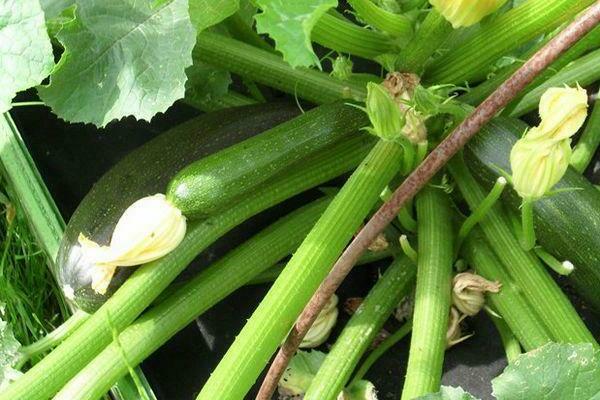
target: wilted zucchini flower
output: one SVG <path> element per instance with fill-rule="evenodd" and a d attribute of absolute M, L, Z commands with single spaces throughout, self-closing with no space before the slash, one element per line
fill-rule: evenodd
<path fill-rule="evenodd" d="M 446 335 L 446 348 L 449 348 L 455 345 L 464 341 L 473 336 L 473 334 L 463 335 L 461 325 L 462 321 L 466 318 L 467 314 L 462 314 L 454 307 L 450 307 L 450 314 L 448 323 L 448 327 Z"/>
<path fill-rule="evenodd" d="M 337 305 L 339 300 L 335 293 L 329 300 L 319 314 L 311 327 L 300 344 L 299 348 L 312 348 L 317 347 L 326 341 L 337 321 L 338 313 Z"/>
<path fill-rule="evenodd" d="M 480 276 L 469 272 L 456 274 L 453 280 L 452 295 L 452 304 L 462 313 L 469 316 L 475 316 L 484 307 L 485 301 L 485 292 L 498 293 L 502 285 L 498 282 L 491 282 Z"/>
<path fill-rule="evenodd" d="M 83 255 L 91 263 L 96 265 L 97 269 L 92 275 L 92 287 L 97 293 L 104 294 L 117 267 L 137 266 L 160 258 L 175 249 L 183 239 L 186 231 L 186 218 L 182 215 L 181 211 L 170 203 L 162 193 L 140 199 L 127 208 L 117 223 L 108 246 L 101 246 L 80 234 L 79 241 Z"/>
<path fill-rule="evenodd" d="M 485 17 L 496 11 L 508 1 L 506 0 L 429 0 L 431 5 L 449 22 L 452 24 L 453 28 L 467 27 L 475 24 L 479 22 Z"/>
<path fill-rule="evenodd" d="M 534 201 L 544 196 L 562 178 L 568 167 L 571 154 L 570 139 L 579 129 L 583 124 L 587 115 L 587 92 L 579 87 L 575 88 L 565 87 L 548 89 L 541 98 L 539 112 L 542 121 L 538 126 L 531 129 L 514 145 L 510 157 L 513 185 L 518 194 L 526 201 Z"/>

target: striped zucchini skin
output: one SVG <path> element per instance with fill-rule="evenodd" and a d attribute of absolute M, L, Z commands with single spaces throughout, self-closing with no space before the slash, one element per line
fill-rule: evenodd
<path fill-rule="evenodd" d="M 566 174 L 554 189 L 573 189 L 534 202 L 534 222 L 538 243 L 560 260 L 569 260 L 575 265 L 575 269 L 567 278 L 591 308 L 600 311 L 600 235 L 600 192 L 584 177 L 570 167 Z M 509 154 L 513 145 L 528 126 L 516 119 L 498 118 L 491 122 L 468 144 L 465 155 L 471 171 L 488 189 L 500 174 L 498 168 L 510 172 Z M 511 189 L 504 192 L 505 203 L 517 213 L 522 199 Z"/>
<path fill-rule="evenodd" d="M 56 275 L 66 296 L 84 311 L 93 312 L 105 302 L 132 272 L 134 268 L 119 268 L 106 294 L 101 296 L 91 289 L 91 266 L 82 259 L 77 239 L 80 232 L 100 244 L 107 245 L 118 220 L 126 208 L 135 201 L 147 195 L 164 192 L 170 180 L 185 166 L 195 161 L 262 132 L 295 116 L 298 112 L 295 106 L 281 104 L 271 104 L 267 106 L 247 106 L 205 114 L 177 126 L 160 135 L 129 154 L 113 167 L 96 183 L 77 208 L 68 224 L 59 249 L 56 265 Z"/>
<path fill-rule="evenodd" d="M 368 124 L 365 113 L 344 103 L 333 103 L 317 107 L 293 119 L 208 157 L 199 160 L 180 171 L 170 183 L 167 192 L 167 198 L 189 218 L 199 218 L 211 215 L 233 204 L 252 191 L 256 186 L 292 164 L 319 150 L 345 138 Z"/>

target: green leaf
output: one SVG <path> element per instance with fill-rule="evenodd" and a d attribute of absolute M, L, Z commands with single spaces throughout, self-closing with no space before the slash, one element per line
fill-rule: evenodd
<path fill-rule="evenodd" d="M 0 390 L 4 389 L 9 384 L 20 376 L 22 373 L 13 368 L 20 358 L 20 351 L 21 345 L 15 337 L 11 327 L 8 323 L 1 319 L 0 320 Z"/>
<path fill-rule="evenodd" d="M 112 120 L 132 115 L 139 119 L 150 120 L 156 113 L 165 111 L 176 99 L 183 98 L 186 80 L 185 69 L 192 64 L 191 52 L 195 42 L 195 32 L 189 18 L 187 0 L 174 0 L 153 8 L 150 1 L 124 0 L 78 0 L 74 20 L 66 23 L 56 36 L 66 49 L 51 76 L 50 85 L 38 87 L 39 95 L 56 114 L 67 121 L 92 123 L 102 127 Z"/>
<path fill-rule="evenodd" d="M 186 84 L 186 99 L 193 99 L 192 103 L 200 103 L 209 102 L 227 94 L 229 86 L 232 82 L 230 73 L 226 70 L 218 69 L 202 62 L 197 61 L 187 71 L 188 80 Z"/>
<path fill-rule="evenodd" d="M 478 400 L 476 398 L 459 387 L 458 388 L 446 386 L 442 386 L 440 392 L 434 393 L 419 397 L 417 400 Z"/>
<path fill-rule="evenodd" d="M 47 20 L 58 16 L 67 8 L 71 6 L 75 3 L 75 0 L 39 0 Z"/>
<path fill-rule="evenodd" d="M 293 67 L 303 66 L 308 67 L 314 65 L 321 67 L 319 60 L 313 50 L 311 40 L 311 32 L 318 19 L 330 9 L 337 6 L 338 0 L 257 0 L 258 7 L 263 11 L 255 16 L 257 32 L 267 34 L 276 42 L 276 49 L 282 53 L 284 59 Z"/>
<path fill-rule="evenodd" d="M 191 0 L 189 4 L 189 12 L 192 23 L 199 34 L 201 32 L 207 28 L 217 24 L 233 14 L 239 9 L 239 0 Z"/>
<path fill-rule="evenodd" d="M 600 399 L 600 363 L 599 350 L 594 349 L 593 345 L 588 343 L 580 344 L 563 344 L 551 343 L 518 357 L 514 363 L 509 365 L 501 375 L 492 381 L 494 395 L 500 400 L 517 400 L 522 399 L 551 400 L 558 399 L 596 400 Z"/>
<path fill-rule="evenodd" d="M 39 84 L 52 70 L 54 63 L 51 43 L 46 31 L 44 14 L 38 0 L 2 0 L 0 4 L 0 114 L 11 108 L 11 102 L 16 93 Z"/>

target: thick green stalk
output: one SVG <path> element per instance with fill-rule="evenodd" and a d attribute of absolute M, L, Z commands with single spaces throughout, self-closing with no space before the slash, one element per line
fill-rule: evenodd
<path fill-rule="evenodd" d="M 346 325 L 312 381 L 310 386 L 304 396 L 304 400 L 335 400 L 348 382 L 354 369 L 364 353 L 372 343 L 385 322 L 403 297 L 407 295 L 412 288 L 416 271 L 414 264 L 406 256 L 395 260 L 389 267 L 371 290 L 359 308 Z"/>
<path fill-rule="evenodd" d="M 245 396 L 273 354 L 281 343 L 306 304 L 310 299 L 362 222 L 378 199 L 382 190 L 397 173 L 402 160 L 402 150 L 399 144 L 380 140 L 345 184 L 301 245 L 246 324 L 205 385 L 197 398 L 204 400 L 238 400 Z"/>
<path fill-rule="evenodd" d="M 243 286 L 253 277 L 295 250 L 325 209 L 328 201 L 318 200 L 290 214 L 276 222 L 228 254 L 184 285 L 126 329 L 119 336 L 120 347 L 131 365 L 137 365 L 179 331 L 200 315 L 237 289 Z M 73 378 L 53 399 L 58 400 L 95 399 L 102 395 L 113 382 L 128 372 L 127 364 L 123 358 L 119 356 L 120 348 L 113 342 Z"/>
<path fill-rule="evenodd" d="M 466 81 L 476 81 L 484 79 L 489 71 L 489 67 L 504 55 L 534 39 L 544 33 L 549 32 L 564 22 L 570 20 L 579 12 L 594 2 L 594 0 L 529 0 L 495 18 L 492 22 L 483 26 L 471 37 L 464 43 L 433 62 L 427 70 L 425 78 L 426 82 L 434 84 L 462 84 Z"/>
<path fill-rule="evenodd" d="M 394 44 L 390 37 L 384 34 L 358 26 L 345 19 L 345 17 L 328 13 L 323 15 L 312 30 L 311 39 L 316 42 L 325 47 L 335 50 L 340 53 L 346 53 L 369 59 L 372 59 L 377 56 L 386 53 L 394 52 L 396 49 Z"/>
<path fill-rule="evenodd" d="M 257 189 L 255 196 L 247 197 L 227 211 L 203 221 L 189 224 L 186 237 L 175 251 L 156 261 L 146 264 L 138 269 L 108 301 L 75 332 L 38 364 L 0 394 L 2 400 L 25 400 L 46 399 L 55 393 L 105 347 L 112 341 L 111 329 L 106 324 L 106 311 L 110 314 L 113 323 L 119 332 L 125 328 L 148 306 L 199 253 L 221 236 L 250 217 L 292 196 L 350 170 L 361 160 L 372 141 L 362 135 L 356 137 L 327 150 L 302 163 L 303 168 L 293 168 L 274 178 Z"/>
<path fill-rule="evenodd" d="M 403 15 L 393 13 L 379 7 L 373 2 L 370 0 L 348 0 L 348 2 L 361 19 L 371 26 L 382 31 L 390 34 L 405 41 L 409 40 L 413 33 L 412 21 L 407 17 Z"/>
<path fill-rule="evenodd" d="M 486 217 L 479 224 L 492 249 L 523 292 L 526 297 L 546 325 L 554 340 L 560 342 L 575 343 L 586 342 L 595 343 L 595 339 L 589 331 L 566 296 L 548 273 L 534 253 L 523 250 L 512 230 L 510 222 L 502 208 L 498 204 L 491 208 Z M 471 209 L 475 209 L 485 196 L 484 192 L 460 158 L 455 158 L 449 165 L 452 174 L 463 196 Z"/>
<path fill-rule="evenodd" d="M 498 318 L 493 316 L 490 316 L 501 338 L 504 348 L 507 360 L 510 365 L 522 354 L 521 347 L 520 343 L 507 324 L 502 318 Z"/>
<path fill-rule="evenodd" d="M 446 334 L 448 326 L 448 319 L 451 303 L 451 284 L 454 253 L 454 237 L 451 208 L 449 198 L 442 190 L 427 186 L 418 196 L 416 202 L 418 229 L 418 262 L 412 332 L 407 372 L 402 393 L 402 399 L 411 399 L 430 393 L 439 391 L 446 345 Z"/>
<path fill-rule="evenodd" d="M 537 109 L 541 97 L 548 88 L 555 87 L 561 87 L 565 85 L 573 85 L 578 84 L 583 87 L 591 84 L 600 79 L 600 68 L 598 68 L 600 61 L 600 50 L 596 50 L 573 62 L 539 86 L 527 93 L 516 107 L 510 112 L 510 116 L 519 117 L 529 112 Z"/>
<path fill-rule="evenodd" d="M 502 287 L 499 293 L 491 293 L 486 297 L 494 309 L 498 312 L 527 351 L 532 350 L 552 341 L 553 337 L 551 333 L 536 311 L 524 295 L 522 290 L 515 279 L 511 277 L 502 263 L 494 253 L 479 227 L 475 227 L 472 233 L 467 238 L 462 248 L 462 254 L 470 265 L 478 274 L 491 281 L 497 281 L 501 283 Z"/>
<path fill-rule="evenodd" d="M 570 48 L 544 71 L 533 80 L 511 104 L 518 104 L 521 100 L 529 91 L 545 82 L 548 79 L 572 62 L 590 51 L 600 47 L 600 26 L 590 32 Z M 461 101 L 469 104 L 475 106 L 479 104 L 522 65 L 522 62 L 517 62 L 504 68 L 492 77 L 458 98 Z M 520 57 L 522 60 L 526 60 L 550 40 L 554 35 L 548 35 L 539 43 Z"/>
<path fill-rule="evenodd" d="M 427 15 L 416 33 L 414 38 L 401 53 L 401 58 L 397 69 L 404 72 L 412 72 L 420 75 L 431 57 L 440 47 L 448 37 L 452 29 L 451 24 L 438 12 L 432 8 Z"/>
<path fill-rule="evenodd" d="M 597 98 L 596 100 L 584 131 L 578 141 L 573 150 L 570 161 L 571 166 L 580 173 L 584 172 L 590 163 L 600 145 L 600 103 Z"/>
<path fill-rule="evenodd" d="M 187 104 L 204 112 L 209 112 L 229 108 L 248 105 L 257 104 L 255 100 L 235 92 L 230 92 L 217 98 L 208 99 L 202 96 L 196 96 L 186 95 L 183 101 Z"/>
<path fill-rule="evenodd" d="M 360 367 L 358 369 L 349 385 L 349 387 L 355 383 L 363 379 L 365 375 L 374 363 L 387 351 L 410 333 L 412 329 L 412 322 L 409 321 L 379 344 L 367 357 Z"/>
<path fill-rule="evenodd" d="M 302 68 L 293 68 L 278 56 L 267 51 L 259 49 L 231 38 L 205 31 L 198 36 L 193 55 L 194 61 L 198 60 L 229 71 L 255 81 L 315 103 L 327 103 L 342 99 L 364 100 L 366 96 L 366 88 L 364 83 L 357 83 L 350 81 L 343 81 L 333 77 L 324 72 Z"/>

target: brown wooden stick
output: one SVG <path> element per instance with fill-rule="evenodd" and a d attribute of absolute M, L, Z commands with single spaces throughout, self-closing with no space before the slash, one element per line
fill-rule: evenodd
<path fill-rule="evenodd" d="M 451 134 L 444 139 L 406 179 L 397 189 L 389 200 L 378 210 L 345 250 L 307 305 L 273 361 L 256 398 L 258 400 L 270 400 L 284 371 L 305 335 L 323 307 L 339 286 L 362 254 L 376 237 L 395 217 L 400 209 L 419 192 L 438 171 L 488 122 L 540 73 L 570 47 L 600 22 L 600 0 L 598 0 L 558 35 L 532 57 L 473 111 Z"/>

